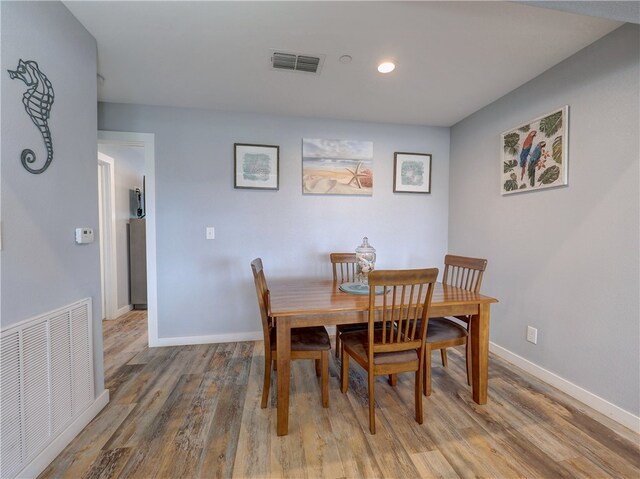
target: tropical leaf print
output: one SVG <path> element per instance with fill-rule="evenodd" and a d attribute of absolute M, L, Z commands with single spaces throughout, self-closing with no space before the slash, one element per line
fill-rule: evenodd
<path fill-rule="evenodd" d="M 517 160 L 511 160 L 504 162 L 504 173 L 507 173 L 511 171 L 517 166 L 518 162 Z"/>
<path fill-rule="evenodd" d="M 510 179 L 505 182 L 503 187 L 505 191 L 513 191 L 518 189 L 518 185 L 517 176 L 514 172 L 510 174 Z"/>
<path fill-rule="evenodd" d="M 560 173 L 560 169 L 556 164 L 543 172 L 538 179 L 538 182 L 544 184 L 550 184 L 554 182 L 559 179 Z"/>
<path fill-rule="evenodd" d="M 555 134 L 562 126 L 562 111 L 559 111 L 540 120 L 539 130 L 544 133 L 546 138 L 548 138 Z"/>
<path fill-rule="evenodd" d="M 516 155 L 518 152 L 518 144 L 520 140 L 520 134 L 513 132 L 508 134 L 504 138 L 504 151 L 511 155 Z"/>
<path fill-rule="evenodd" d="M 552 147 L 552 155 L 553 159 L 556 163 L 561 164 L 562 162 L 562 136 L 558 136 L 554 141 Z"/>
<path fill-rule="evenodd" d="M 530 125 L 526 125 L 517 129 L 520 131 L 526 133 L 530 130 Z"/>
<path fill-rule="evenodd" d="M 518 184 L 516 180 L 510 179 L 511 180 L 507 180 L 504 184 L 504 190 L 507 191 L 513 191 L 518 189 Z"/>

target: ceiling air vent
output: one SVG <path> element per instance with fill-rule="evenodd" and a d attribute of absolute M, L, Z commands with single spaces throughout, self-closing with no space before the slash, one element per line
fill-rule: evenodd
<path fill-rule="evenodd" d="M 271 65 L 273 69 L 305 72 L 318 74 L 324 61 L 324 55 L 314 55 L 302 54 L 272 50 L 271 53 Z"/>

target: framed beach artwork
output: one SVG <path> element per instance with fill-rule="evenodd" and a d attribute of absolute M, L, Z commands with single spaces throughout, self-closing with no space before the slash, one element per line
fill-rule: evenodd
<path fill-rule="evenodd" d="M 279 146 L 269 145 L 261 145 L 234 143 L 234 188 L 240 188 L 263 189 L 278 190 L 279 186 Z"/>
<path fill-rule="evenodd" d="M 429 154 L 396 152 L 394 155 L 394 183 L 393 192 L 422 193 L 430 193 L 431 183 L 431 162 L 432 156 Z"/>
<path fill-rule="evenodd" d="M 302 171 L 303 193 L 308 194 L 363 195 L 372 195 L 373 181 L 373 143 L 369 141 L 317 139 L 302 139 Z"/>
<path fill-rule="evenodd" d="M 546 114 L 501 134 L 502 159 L 501 164 L 501 194 L 505 195 L 513 193 L 532 191 L 566 185 L 568 184 L 567 172 L 568 162 L 567 150 L 568 140 L 568 105 Z"/>

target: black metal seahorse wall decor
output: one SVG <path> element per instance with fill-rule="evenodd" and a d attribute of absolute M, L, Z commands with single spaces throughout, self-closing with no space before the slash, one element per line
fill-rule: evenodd
<path fill-rule="evenodd" d="M 29 89 L 24 93 L 22 101 L 27 113 L 42 135 L 48 156 L 43 166 L 39 168 L 33 168 L 29 166 L 36 161 L 36 156 L 32 149 L 24 149 L 21 154 L 21 161 L 25 169 L 31 173 L 36 174 L 43 173 L 51 164 L 53 157 L 53 147 L 51 135 L 48 124 L 51 108 L 54 101 L 54 91 L 51 83 L 44 73 L 40 71 L 37 62 L 30 60 L 24 61 L 20 58 L 16 71 L 8 70 L 11 79 L 21 79 Z"/>

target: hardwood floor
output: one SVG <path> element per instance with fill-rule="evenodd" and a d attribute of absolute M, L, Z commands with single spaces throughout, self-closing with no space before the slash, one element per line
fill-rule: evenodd
<path fill-rule="evenodd" d="M 39 477 L 44 478 L 76 478 L 307 477 L 311 478 L 376 477 L 403 478 L 531 477 L 640 478 L 639 436 L 498 358 L 490 357 L 489 402 L 482 407 L 473 402 L 466 380 L 463 350 L 451 349 L 448 368 L 441 368 L 438 353 L 434 358 L 432 397 L 424 398 L 425 423 L 419 426 L 414 419 L 413 374 L 399 375 L 397 387 L 392 388 L 383 377 L 376 380 L 377 435 L 369 435 L 366 376 L 355 363 L 351 367 L 349 392 L 344 396 L 339 389 L 339 361 L 331 354 L 330 376 L 330 408 L 321 408 L 320 384 L 311 361 L 295 361 L 292 365 L 289 436 L 277 437 L 274 384 L 268 409 L 259 408 L 264 359 L 262 342 L 230 343 L 149 349 L 146 345 L 146 313 L 135 311 L 104 325 L 106 387 L 110 389 L 110 403 Z"/>

